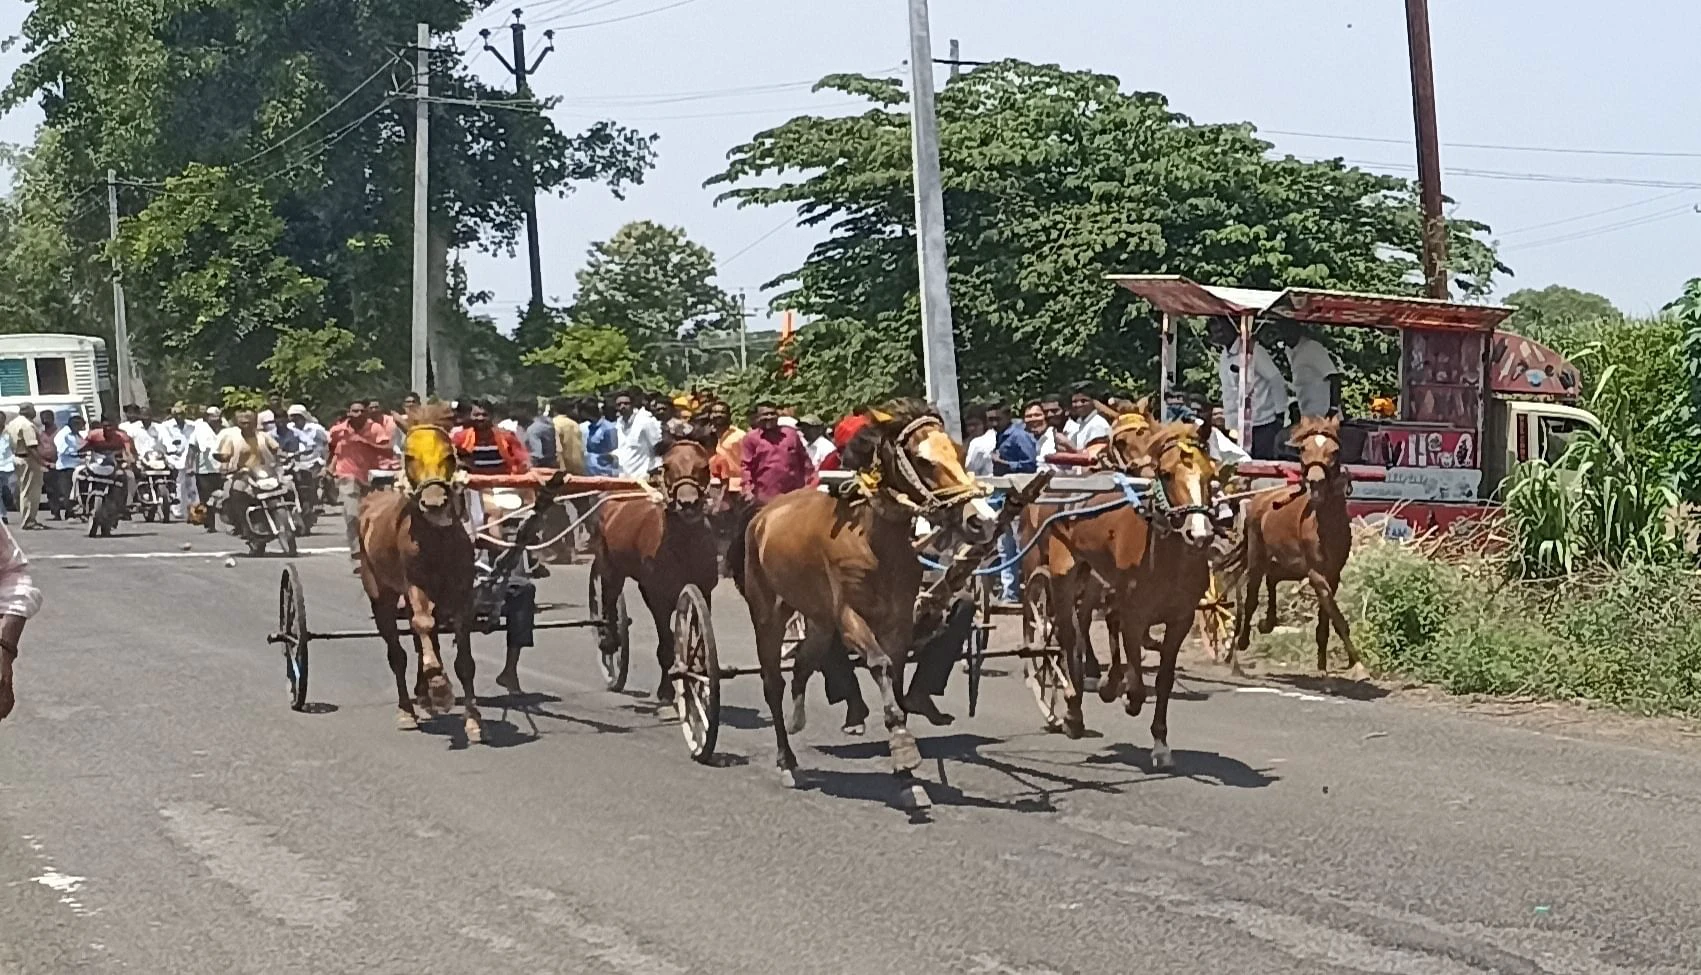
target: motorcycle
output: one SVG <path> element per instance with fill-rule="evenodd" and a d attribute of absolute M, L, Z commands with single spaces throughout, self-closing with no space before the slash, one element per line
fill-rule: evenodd
<path fill-rule="evenodd" d="M 125 479 L 121 465 L 106 453 L 90 452 L 73 474 L 73 497 L 88 523 L 88 537 L 109 537 L 125 510 Z"/>
<path fill-rule="evenodd" d="M 250 554 L 256 556 L 263 554 L 268 544 L 275 539 L 284 555 L 294 558 L 298 553 L 297 537 L 304 531 L 293 477 L 281 475 L 282 468 L 261 467 L 246 475 L 251 502 L 243 513 L 237 527 L 248 547 Z M 221 507 L 228 496 L 227 488 L 215 495 Z"/>
<path fill-rule="evenodd" d="M 135 494 L 132 504 L 132 510 L 139 510 L 146 521 L 169 522 L 176 499 L 176 475 L 167 462 L 163 454 L 156 450 L 150 450 L 138 461 Z"/>
<path fill-rule="evenodd" d="M 293 496 L 296 501 L 301 530 L 298 534 L 310 534 L 315 526 L 319 513 L 319 487 L 323 474 L 323 461 L 307 453 L 298 452 L 286 456 L 280 466 L 280 474 L 293 481 Z"/>

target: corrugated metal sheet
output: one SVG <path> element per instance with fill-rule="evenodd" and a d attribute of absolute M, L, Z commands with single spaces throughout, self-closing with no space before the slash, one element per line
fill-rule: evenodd
<path fill-rule="evenodd" d="M 1491 331 L 1515 311 L 1507 306 L 1456 303 L 1431 299 L 1295 288 L 1282 292 L 1203 285 L 1177 275 L 1111 275 L 1108 280 L 1150 301 L 1157 309 L 1173 314 L 1203 316 L 1235 316 L 1252 313 L 1320 325 L 1395 328 L 1456 329 Z"/>
<path fill-rule="evenodd" d="M 1160 310 L 1173 314 L 1205 316 L 1237 316 L 1250 312 L 1262 312 L 1282 296 L 1281 292 L 1201 285 L 1184 277 L 1173 275 L 1111 275 L 1109 280 L 1144 298 Z"/>

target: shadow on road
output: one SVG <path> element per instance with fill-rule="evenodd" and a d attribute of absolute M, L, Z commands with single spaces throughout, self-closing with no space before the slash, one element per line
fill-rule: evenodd
<path fill-rule="evenodd" d="M 1299 674 L 1273 674 L 1266 676 L 1270 683 L 1287 686 L 1319 694 L 1324 694 L 1362 701 L 1378 700 L 1389 695 L 1390 691 L 1369 681 L 1355 681 L 1342 677 Z"/>
<path fill-rule="evenodd" d="M 1119 742 L 1111 744 L 1106 752 L 1085 757 L 1082 764 L 1134 766 L 1150 772 L 1153 777 L 1184 778 L 1236 788 L 1264 788 L 1280 780 L 1265 770 L 1255 769 L 1238 760 L 1218 753 L 1176 749 L 1172 753 L 1175 763 L 1175 769 L 1160 772 L 1151 770 L 1151 748 Z"/>

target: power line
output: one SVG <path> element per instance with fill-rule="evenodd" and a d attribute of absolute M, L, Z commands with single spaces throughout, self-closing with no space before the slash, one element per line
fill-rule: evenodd
<path fill-rule="evenodd" d="M 1631 219 L 1543 239 L 1515 244 L 1501 249 L 1506 252 L 1526 250 L 1591 238 L 1664 221 L 1680 216 L 1697 212 L 1693 205 L 1687 204 L 1682 206 Z"/>
<path fill-rule="evenodd" d="M 780 223 L 731 255 L 717 262 L 717 271 L 723 269 L 729 264 L 750 252 L 756 247 L 781 231 L 794 224 L 797 218 L 795 214 L 790 214 Z"/>
<path fill-rule="evenodd" d="M 852 107 L 870 108 L 869 103 L 858 101 L 786 108 L 776 107 L 721 112 L 663 115 L 620 115 L 622 121 L 662 121 L 724 118 L 790 112 L 805 113 Z M 607 116 L 578 113 L 556 113 L 557 117 L 587 120 L 598 120 Z"/>
<path fill-rule="evenodd" d="M 675 2 L 617 17 L 579 23 L 569 23 L 562 19 L 540 23 L 536 26 L 558 26 L 563 30 L 582 29 L 624 22 L 679 8 L 698 1 L 696 0 L 675 0 Z"/>
<path fill-rule="evenodd" d="M 1615 185 L 1684 190 L 1701 189 L 1701 182 L 1673 180 L 1662 180 L 1627 177 L 1596 177 L 1579 175 L 1462 168 L 1449 168 L 1444 171 L 1449 176 L 1474 178 L 1595 185 Z M 1366 168 L 1411 171 L 1416 169 L 1411 163 L 1346 159 L 1339 159 L 1346 165 Z M 1335 158 L 1303 157 L 1293 157 L 1313 162 L 1336 162 Z"/>
<path fill-rule="evenodd" d="M 1653 203 L 1690 193 L 1690 190 L 1680 189 L 1650 197 L 1642 200 L 1523 227 L 1500 233 L 1499 237 L 1512 236 L 1538 230 L 1580 221 L 1595 217 L 1637 208 Z"/>
<path fill-rule="evenodd" d="M 1457 142 L 1449 142 L 1442 145 L 1451 148 L 1540 153 L 1632 157 L 1696 159 L 1701 157 L 1701 151 L 1625 150 L 1572 147 Z M 1396 145 L 1410 145 L 1410 139 L 1320 133 L 1273 129 L 1260 129 L 1259 133 L 1292 137 Z"/>
<path fill-rule="evenodd" d="M 818 78 L 766 84 L 702 90 L 623 95 L 592 96 L 567 100 L 572 105 L 657 105 L 813 89 L 820 82 Z M 867 74 L 874 76 L 894 73 L 903 66 L 894 65 Z"/>

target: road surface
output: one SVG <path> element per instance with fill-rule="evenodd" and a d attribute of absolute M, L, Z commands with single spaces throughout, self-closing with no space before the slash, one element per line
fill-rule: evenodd
<path fill-rule="evenodd" d="M 1446 709 L 1321 696 L 1290 687 L 1228 684 L 1207 667 L 1187 675 L 1170 721 L 1180 774 L 1149 772 L 1146 723 L 1099 705 L 1088 712 L 1098 736 L 1075 742 L 1044 733 L 1018 676 L 990 677 L 979 716 L 965 718 L 960 676 L 947 700 L 956 726 L 921 730 L 935 810 L 922 822 L 894 808 L 874 742 L 846 738 L 818 696 L 799 752 L 805 771 L 797 791 L 779 787 L 757 684 L 748 677 L 728 685 L 719 767 L 697 766 L 646 695 L 658 678 L 647 620 L 635 625 L 632 693 L 603 691 L 586 630 L 546 634 L 526 658 L 527 711 L 486 705 L 490 745 L 461 748 L 458 718 L 413 733 L 394 730 L 392 682 L 377 641 L 314 645 L 310 714 L 288 711 L 280 655 L 262 641 L 275 622 L 279 560 L 207 557 L 230 541 L 187 528 L 125 525 L 126 537 L 92 542 L 69 530 L 21 535 L 48 599 L 18 662 L 21 705 L 0 730 L 0 973 L 417 973 L 489 971 L 588 973 L 977 973 L 1359 972 L 1434 975 L 1492 972 L 1594 975 L 1701 971 L 1701 761 L 1695 751 L 1528 730 Z M 369 625 L 345 555 L 321 551 L 300 558 L 314 628 Z M 753 661 L 743 604 L 726 585 L 715 608 L 723 661 Z M 583 615 L 583 568 L 561 567 L 543 591 Z M 501 638 L 480 641 L 481 689 L 493 694 Z"/>

